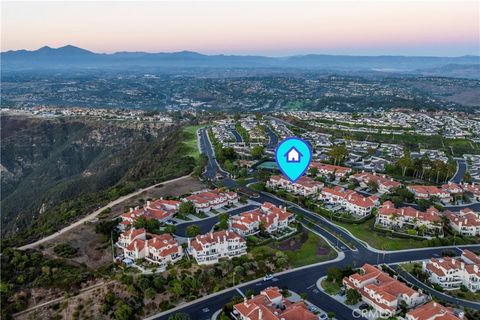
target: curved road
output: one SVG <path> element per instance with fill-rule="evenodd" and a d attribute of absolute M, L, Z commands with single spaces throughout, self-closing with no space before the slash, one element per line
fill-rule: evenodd
<path fill-rule="evenodd" d="M 338 258 L 334 261 L 304 267 L 299 270 L 293 270 L 277 274 L 273 281 L 264 282 L 260 279 L 256 281 L 223 291 L 180 306 L 152 317 L 148 319 L 166 319 L 175 312 L 186 312 L 194 319 L 202 320 L 210 319 L 213 313 L 230 301 L 233 296 L 239 295 L 237 288 L 244 293 L 251 288 L 257 292 L 271 285 L 288 288 L 298 293 L 307 293 L 308 300 L 320 308 L 328 312 L 333 311 L 338 319 L 350 320 L 352 316 L 352 310 L 316 288 L 316 280 L 326 275 L 327 269 L 333 266 L 340 267 L 350 266 L 359 267 L 365 263 L 376 264 L 390 264 L 439 257 L 446 248 L 468 248 L 472 250 L 480 250 L 480 245 L 456 246 L 414 249 L 397 251 L 384 251 L 378 250 L 359 240 L 345 230 L 339 227 L 325 218 L 298 206 L 293 205 L 266 193 L 261 193 L 259 197 L 251 200 L 260 202 L 267 201 L 277 205 L 288 206 L 292 212 L 299 213 L 313 223 L 309 227 L 324 238 L 334 247 L 342 251 L 343 259 Z M 350 249 L 346 244 L 325 229 L 326 226 L 354 245 L 356 250 Z M 204 139 L 205 143 L 202 148 L 210 158 L 214 160 L 213 151 L 208 139 Z M 224 175 L 223 184 L 235 186 L 235 182 Z M 211 223 L 215 223 L 215 218 L 205 223 L 207 227 L 211 228 Z M 435 291 L 428 287 L 424 290 L 435 296 Z M 216 161 L 208 165 L 217 169 Z M 460 305 L 465 305 L 460 301 L 456 301 Z M 470 303 L 466 306 L 471 307 Z"/>

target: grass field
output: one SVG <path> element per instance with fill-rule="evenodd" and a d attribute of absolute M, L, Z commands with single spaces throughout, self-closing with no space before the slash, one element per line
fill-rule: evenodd
<path fill-rule="evenodd" d="M 428 241 L 424 240 L 420 240 L 403 238 L 399 238 L 389 237 L 373 231 L 369 227 L 374 224 L 374 219 L 361 224 L 352 224 L 336 222 L 335 223 L 347 229 L 356 237 L 368 243 L 372 246 L 378 249 L 387 250 L 400 250 L 404 249 L 425 247 L 428 246 Z"/>
<path fill-rule="evenodd" d="M 337 254 L 322 238 L 313 233 L 305 230 L 303 234 L 298 234 L 285 240 L 277 241 L 264 245 L 253 248 L 252 253 L 263 250 L 272 253 L 279 251 L 281 251 L 287 255 L 291 267 L 298 267 L 324 261 L 330 260 L 335 258 Z"/>
<path fill-rule="evenodd" d="M 184 143 L 187 148 L 187 156 L 191 156 L 195 158 L 196 159 L 198 159 L 199 155 L 199 153 L 197 145 L 197 136 L 196 131 L 200 128 L 205 126 L 203 125 L 197 125 L 193 126 L 188 126 L 184 127 L 183 131 L 187 134 L 187 138 L 184 142 Z"/>
<path fill-rule="evenodd" d="M 323 279 L 321 283 L 322 288 L 324 289 L 327 294 L 334 295 L 338 294 L 340 292 L 341 286 L 339 283 L 335 283 L 328 281 L 326 280 L 328 279 Z"/>

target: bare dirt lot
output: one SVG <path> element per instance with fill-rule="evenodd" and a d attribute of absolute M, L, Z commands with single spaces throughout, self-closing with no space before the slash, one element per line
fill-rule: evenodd
<path fill-rule="evenodd" d="M 51 256 L 57 256 L 52 249 L 59 244 L 68 244 L 79 250 L 76 255 L 69 259 L 79 263 L 84 263 L 90 268 L 94 269 L 112 262 L 112 252 L 110 239 L 102 235 L 95 232 L 95 222 L 93 221 L 79 226 L 37 247 L 44 253 Z M 141 194 L 112 207 L 108 217 L 103 217 L 103 219 L 109 219 L 117 216 L 127 211 L 131 207 L 143 205 L 149 199 L 157 199 L 161 197 L 174 197 L 201 190 L 207 187 L 197 179 L 189 176 L 180 180 L 168 183 L 159 187 L 148 190 Z"/>

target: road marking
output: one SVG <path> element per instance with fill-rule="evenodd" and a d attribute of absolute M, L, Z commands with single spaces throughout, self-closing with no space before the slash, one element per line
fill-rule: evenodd
<path fill-rule="evenodd" d="M 240 293 L 241 296 L 245 298 L 246 297 L 243 293 L 239 288 L 236 288 L 236 291 Z"/>
<path fill-rule="evenodd" d="M 307 287 L 307 290 L 315 286 L 316 284 L 315 283 Z"/>

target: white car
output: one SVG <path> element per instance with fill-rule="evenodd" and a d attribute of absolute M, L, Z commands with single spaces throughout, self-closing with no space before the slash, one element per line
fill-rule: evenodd
<path fill-rule="evenodd" d="M 275 277 L 271 274 L 267 274 L 269 275 L 265 275 L 263 279 L 263 281 L 268 281 L 273 279 Z"/>

